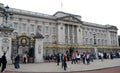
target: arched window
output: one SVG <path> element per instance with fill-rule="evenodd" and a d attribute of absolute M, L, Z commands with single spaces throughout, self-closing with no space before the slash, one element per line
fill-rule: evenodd
<path fill-rule="evenodd" d="M 35 25 L 31 24 L 31 32 L 34 32 L 34 26 Z"/>
<path fill-rule="evenodd" d="M 37 27 L 37 31 L 40 35 L 42 32 L 42 26 L 38 25 Z"/>
<path fill-rule="evenodd" d="M 100 45 L 100 39 L 98 39 L 98 45 Z"/>
<path fill-rule="evenodd" d="M 92 45 L 93 44 L 92 39 L 91 37 L 90 41 L 90 45 Z"/>
<path fill-rule="evenodd" d="M 88 42 L 88 38 L 85 39 L 85 43 L 87 46 Z"/>
<path fill-rule="evenodd" d="M 48 43 L 49 41 L 49 36 L 47 34 L 45 37 L 45 43 Z"/>

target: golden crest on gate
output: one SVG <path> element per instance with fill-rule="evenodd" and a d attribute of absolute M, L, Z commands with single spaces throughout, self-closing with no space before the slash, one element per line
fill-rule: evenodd
<path fill-rule="evenodd" d="M 24 38 L 22 38 L 21 42 L 22 44 L 26 44 L 27 42 L 28 41 Z"/>

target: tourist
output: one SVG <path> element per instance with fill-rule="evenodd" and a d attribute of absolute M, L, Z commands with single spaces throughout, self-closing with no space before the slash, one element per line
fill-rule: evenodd
<path fill-rule="evenodd" d="M 6 67 L 7 61 L 5 54 L 7 53 L 4 53 L 1 59 L 1 64 L 2 68 L 1 66 L 1 72 L 5 72 L 4 71 Z"/>
<path fill-rule="evenodd" d="M 76 64 L 76 57 L 75 53 L 73 53 L 71 59 L 72 62 L 70 63 L 73 64 L 73 63 Z"/>
<path fill-rule="evenodd" d="M 77 52 L 76 55 L 77 63 L 80 64 L 80 60 L 81 56 L 79 52 Z"/>
<path fill-rule="evenodd" d="M 82 55 L 81 56 L 81 58 L 84 65 L 85 63 L 85 52 L 84 51 Z"/>
<path fill-rule="evenodd" d="M 58 67 L 60 62 L 59 52 L 57 55 L 57 60 L 56 58 L 57 62 Z"/>
<path fill-rule="evenodd" d="M 85 55 L 87 64 L 88 66 L 90 64 L 90 60 L 89 59 L 90 55 L 87 51 Z"/>
<path fill-rule="evenodd" d="M 27 63 L 28 59 L 27 61 L 27 55 L 26 52 L 23 56 L 23 63 Z"/>
<path fill-rule="evenodd" d="M 65 71 L 66 71 L 67 65 L 67 63 L 65 59 L 63 61 L 63 66 Z"/>
<path fill-rule="evenodd" d="M 67 59 L 67 55 L 65 54 L 64 53 L 62 64 L 62 66 L 66 72 L 67 65 L 67 61 L 66 63 Z"/>
<path fill-rule="evenodd" d="M 20 67 L 19 63 L 20 59 L 19 55 L 17 54 L 16 53 L 15 60 L 15 64 L 14 62 L 15 69 L 19 69 Z"/>

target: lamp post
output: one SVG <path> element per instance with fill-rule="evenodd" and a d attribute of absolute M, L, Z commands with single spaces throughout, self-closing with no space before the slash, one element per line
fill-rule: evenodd
<path fill-rule="evenodd" d="M 96 46 L 96 34 L 93 34 L 94 40 L 94 46 Z"/>
<path fill-rule="evenodd" d="M 9 27 L 8 24 L 8 18 L 10 17 L 11 13 L 9 11 L 9 6 L 6 6 L 5 9 L 4 16 L 5 20 L 4 18 L 5 22 L 4 28 L 5 27 Z"/>
<path fill-rule="evenodd" d="M 95 33 L 93 34 L 94 40 L 94 51 L 96 58 L 97 60 L 98 58 L 98 51 L 96 45 L 96 34 Z"/>
<path fill-rule="evenodd" d="M 7 56 L 8 63 L 11 63 L 11 55 L 13 51 L 12 50 L 12 40 L 11 35 L 12 37 L 11 33 L 15 30 L 11 27 L 10 23 L 11 25 L 10 21 L 9 23 L 10 19 L 11 11 L 9 10 L 10 8 L 8 6 L 4 7 L 4 5 L 0 4 L 0 17 L 2 21 L 0 24 L 0 42 L 1 40 L 0 46 L 1 50 L 0 48 L 0 56 L 2 52 L 3 53 L 6 53 L 6 58 Z"/>
<path fill-rule="evenodd" d="M 6 9 L 5 13 L 5 17 L 6 23 L 7 24 L 9 13 L 8 11 L 9 7 L 7 6 L 4 8 Z"/>

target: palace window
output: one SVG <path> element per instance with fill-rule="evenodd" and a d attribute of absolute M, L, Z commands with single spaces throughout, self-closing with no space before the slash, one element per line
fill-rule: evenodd
<path fill-rule="evenodd" d="M 23 24 L 23 31 L 26 31 L 26 24 Z"/>
<path fill-rule="evenodd" d="M 13 38 L 15 38 L 19 35 L 18 34 L 17 32 L 13 32 Z"/>
<path fill-rule="evenodd" d="M 87 31 L 85 31 L 85 36 L 87 36 Z"/>
<path fill-rule="evenodd" d="M 17 27 L 18 23 L 14 23 L 14 29 L 17 30 L 17 29 L 18 25 Z"/>
<path fill-rule="evenodd" d="M 42 26 L 37 26 L 37 29 L 38 33 L 42 33 Z"/>
<path fill-rule="evenodd" d="M 45 36 L 45 42 L 48 43 L 49 41 L 49 36 Z"/>
<path fill-rule="evenodd" d="M 78 27 L 74 26 L 74 43 L 77 43 L 77 28 Z"/>
<path fill-rule="evenodd" d="M 105 40 L 105 45 L 107 45 L 107 40 Z"/>
<path fill-rule="evenodd" d="M 68 27 L 69 26 L 65 25 L 65 35 L 68 35 Z"/>
<path fill-rule="evenodd" d="M 45 32 L 48 33 L 48 26 L 45 27 Z"/>
<path fill-rule="evenodd" d="M 34 32 L 34 26 L 35 25 L 31 24 L 31 32 Z"/>
<path fill-rule="evenodd" d="M 92 39 L 91 37 L 90 42 L 91 46 L 93 44 Z"/>
<path fill-rule="evenodd" d="M 19 25 L 19 32 L 21 32 L 21 25 Z"/>
<path fill-rule="evenodd" d="M 68 36 L 65 36 L 65 43 L 68 44 Z"/>
<path fill-rule="evenodd" d="M 88 42 L 88 38 L 85 39 L 85 43 L 87 46 Z"/>
<path fill-rule="evenodd" d="M 53 27 L 53 33 L 55 33 L 56 29 L 55 31 L 55 27 Z"/>

